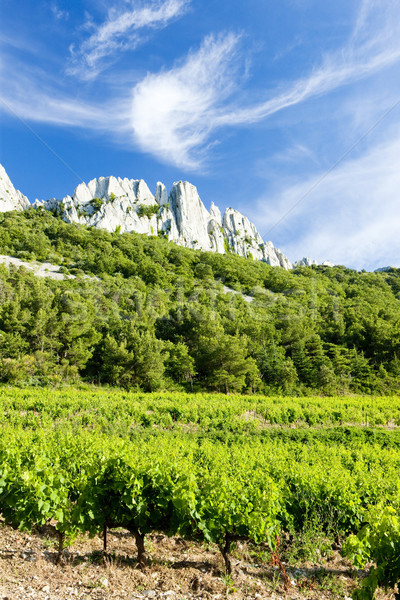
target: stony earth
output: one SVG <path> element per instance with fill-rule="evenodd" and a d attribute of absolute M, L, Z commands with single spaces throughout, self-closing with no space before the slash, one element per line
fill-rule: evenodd
<path fill-rule="evenodd" d="M 91 180 L 88 184 L 82 183 L 78 185 L 72 197 L 67 196 L 61 200 L 53 198 L 47 201 L 35 201 L 33 205 L 36 209 L 52 211 L 61 216 L 63 221 L 102 228 L 112 232 L 135 232 L 143 234 L 163 236 L 180 245 L 191 248 L 222 253 L 230 253 L 263 261 L 271 265 L 291 269 L 293 265 L 287 257 L 269 241 L 264 241 L 253 223 L 245 216 L 233 208 L 227 208 L 223 216 L 217 206 L 213 203 L 208 211 L 199 196 L 196 187 L 189 183 L 181 181 L 174 183 L 169 194 L 164 184 L 157 182 L 154 196 L 144 181 L 110 176 Z M 15 189 L 2 166 L 0 164 L 0 212 L 15 210 L 23 210 L 31 206 L 27 198 L 19 191 Z M 294 266 L 315 264 L 310 258 L 304 258 Z"/>
<path fill-rule="evenodd" d="M 352 591 L 357 584 L 358 576 L 364 576 L 366 571 L 357 573 L 337 552 L 329 552 L 327 556 L 320 557 L 319 563 L 302 563 L 286 567 L 290 580 L 290 586 L 286 586 L 278 567 L 272 565 L 268 553 L 257 552 L 250 546 L 241 543 L 233 555 L 233 576 L 226 576 L 217 548 L 202 546 L 177 538 L 169 538 L 156 534 L 147 536 L 147 549 L 150 563 L 145 571 L 138 570 L 135 558 L 136 549 L 133 537 L 122 530 L 110 531 L 109 538 L 110 559 L 107 565 L 103 564 L 101 552 L 102 542 L 96 537 L 90 541 L 85 535 L 77 539 L 71 547 L 65 550 L 62 564 L 56 565 L 56 540 L 46 533 L 24 533 L 14 530 L 0 522 L 0 600 L 7 600 L 143 600 L 150 598 L 157 600 L 222 600 L 226 598 L 237 600 L 351 600 Z M 379 590 L 376 600 L 393 600 L 394 594 Z"/>
<path fill-rule="evenodd" d="M 50 263 L 46 263 L 32 262 L 24 261 L 20 259 L 6 255 L 0 255 L 0 263 L 8 267 L 12 265 L 17 268 L 23 267 L 29 271 L 33 271 L 36 276 L 41 277 L 46 277 L 57 280 L 62 280 L 66 278 L 74 278 L 74 275 L 64 275 L 60 270 L 60 265 L 54 265 Z"/>

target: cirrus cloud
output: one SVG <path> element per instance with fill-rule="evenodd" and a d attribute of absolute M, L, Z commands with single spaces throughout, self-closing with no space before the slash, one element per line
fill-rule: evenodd
<path fill-rule="evenodd" d="M 91 34 L 77 49 L 73 44 L 71 48 L 72 64 L 67 70 L 69 74 L 78 76 L 84 79 L 94 79 L 105 67 L 125 50 L 133 50 L 145 39 L 146 31 L 165 28 L 173 19 L 182 15 L 188 7 L 190 0 L 154 0 L 148 4 L 137 7 L 132 3 L 131 9 L 122 11 L 116 6 L 110 6 L 107 17 L 103 23 L 97 25 L 89 18 L 83 28 L 92 30 Z"/>
<path fill-rule="evenodd" d="M 215 112 L 231 94 L 235 86 L 232 74 L 233 68 L 232 63 L 237 53 L 239 37 L 231 33 L 223 35 L 207 37 L 198 51 L 189 53 L 184 62 L 169 70 L 156 74 L 150 74 L 134 88 L 132 107 L 132 125 L 136 141 L 143 150 L 154 154 L 163 160 L 191 168 L 197 167 L 202 156 L 192 156 L 194 149 L 199 148 L 206 142 L 214 126 Z"/>
<path fill-rule="evenodd" d="M 239 36 L 229 33 L 208 37 L 197 51 L 191 51 L 184 60 L 170 69 L 148 75 L 136 85 L 133 92 L 132 121 L 136 142 L 141 149 L 168 163 L 181 167 L 200 168 L 208 143 L 216 143 L 212 136 L 219 128 L 253 125 L 283 110 L 322 96 L 344 86 L 356 83 L 400 62 L 400 11 L 398 5 L 391 3 L 384 7 L 366 0 L 361 4 L 361 9 L 348 43 L 337 51 L 326 55 L 319 66 L 315 67 L 308 75 L 291 82 L 269 93 L 266 100 L 256 103 L 242 101 L 239 106 L 232 94 L 240 89 L 237 75 L 242 64 L 243 56 L 238 50 Z"/>
<path fill-rule="evenodd" d="M 400 266 L 400 218 L 398 208 L 400 197 L 400 172 L 397 159 L 400 155 L 400 125 L 393 130 L 389 127 L 383 140 L 343 163 L 326 175 L 322 170 L 314 170 L 314 175 L 306 175 L 288 184 L 280 173 L 275 173 L 274 187 L 258 198 L 246 211 L 256 221 L 261 232 L 269 238 L 272 226 L 274 239 L 292 259 L 307 255 L 321 262 L 325 260 L 355 268 L 373 269 L 387 265 Z"/>

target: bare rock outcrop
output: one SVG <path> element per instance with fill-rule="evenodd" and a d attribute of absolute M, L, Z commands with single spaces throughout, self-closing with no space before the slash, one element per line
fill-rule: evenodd
<path fill-rule="evenodd" d="M 20 191 L 15 189 L 6 172 L 3 166 L 0 163 L 0 212 L 15 211 L 13 210 L 21 211 L 29 207 L 30 205 L 28 198 L 21 193 Z"/>
<path fill-rule="evenodd" d="M 164 184 L 158 181 L 154 196 L 142 179 L 115 178 L 111 176 L 94 179 L 87 183 L 80 183 L 72 196 L 67 196 L 60 200 L 53 198 L 47 201 L 35 201 L 34 208 L 52 211 L 67 222 L 101 228 L 111 232 L 134 232 L 142 234 L 163 236 L 178 244 L 189 248 L 220 253 L 230 253 L 245 257 L 263 261 L 271 265 L 291 269 L 292 265 L 288 258 L 269 241 L 264 241 L 253 223 L 245 216 L 233 208 L 227 208 L 223 216 L 218 207 L 212 202 L 209 212 L 201 199 L 195 186 L 187 182 L 181 181 L 174 183 L 169 194 Z M 31 206 L 27 198 L 13 187 L 4 169 L 0 166 L 0 212 L 25 209 Z"/>

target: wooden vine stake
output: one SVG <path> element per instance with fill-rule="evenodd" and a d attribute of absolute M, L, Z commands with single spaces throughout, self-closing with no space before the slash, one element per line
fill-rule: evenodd
<path fill-rule="evenodd" d="M 107 563 L 108 556 L 107 553 L 107 523 L 105 522 L 103 526 L 103 562 L 105 566 Z"/>

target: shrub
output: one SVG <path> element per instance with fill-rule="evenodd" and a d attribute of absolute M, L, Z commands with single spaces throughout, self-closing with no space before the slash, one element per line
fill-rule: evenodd
<path fill-rule="evenodd" d="M 158 214 L 159 210 L 159 208 L 158 204 L 147 205 L 141 204 L 140 204 L 137 210 L 137 213 L 139 217 L 143 217 L 145 216 L 149 218 L 155 214 Z"/>
<path fill-rule="evenodd" d="M 94 197 L 89 203 L 94 209 L 96 211 L 100 210 L 100 209 L 103 204 L 103 199 L 101 199 L 97 197 Z"/>

